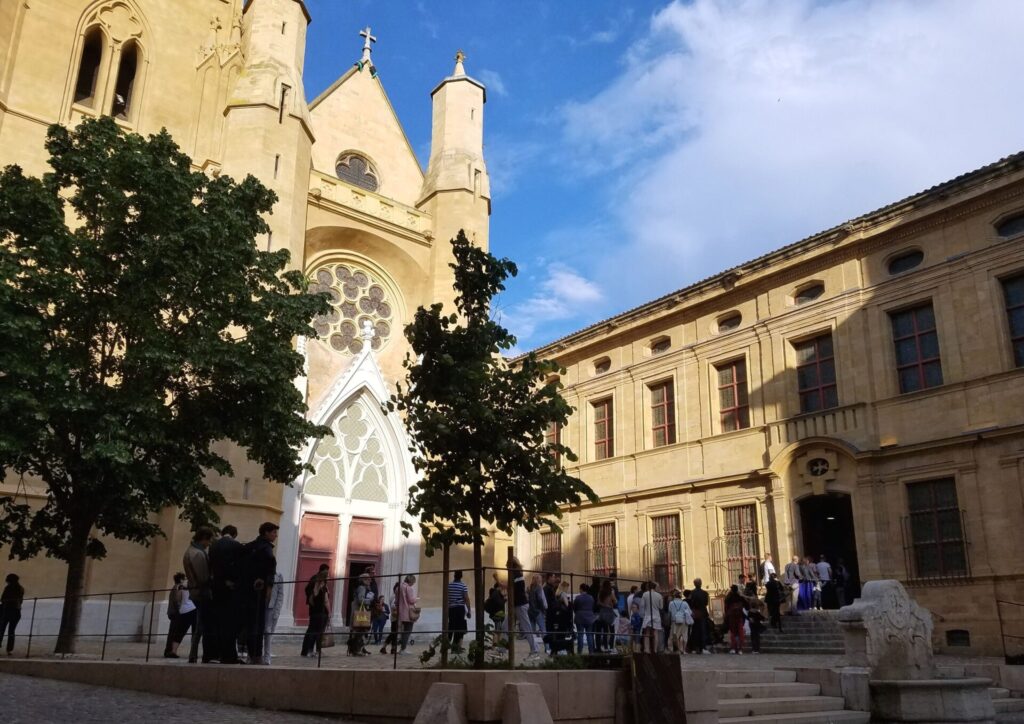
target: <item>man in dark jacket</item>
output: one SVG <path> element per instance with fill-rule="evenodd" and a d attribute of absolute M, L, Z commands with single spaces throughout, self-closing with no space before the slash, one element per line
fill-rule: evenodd
<path fill-rule="evenodd" d="M 213 598 L 213 619 L 214 629 L 211 633 L 216 642 L 215 648 L 220 662 L 225 664 L 239 663 L 236 642 L 241 626 L 239 576 L 239 567 L 243 545 L 236 540 L 238 533 L 237 528 L 232 525 L 225 525 L 221 531 L 221 536 L 209 549 L 209 559 Z"/>
<path fill-rule="evenodd" d="M 690 597 L 690 607 L 694 622 L 688 644 L 692 652 L 698 654 L 705 653 L 712 643 L 711 637 L 709 612 L 710 598 L 706 591 L 702 587 L 702 579 L 698 578 L 693 580 L 694 588 Z"/>
<path fill-rule="evenodd" d="M 258 537 L 244 547 L 244 577 L 240 590 L 246 632 L 247 648 L 250 664 L 263 664 L 262 654 L 267 606 L 276 571 L 276 562 L 273 546 L 278 536 L 279 525 L 266 521 L 260 526 Z"/>

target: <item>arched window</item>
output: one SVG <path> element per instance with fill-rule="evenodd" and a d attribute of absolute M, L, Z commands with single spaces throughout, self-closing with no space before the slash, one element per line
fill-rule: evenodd
<path fill-rule="evenodd" d="M 896 275 L 910 270 L 918 266 L 922 263 L 924 256 L 923 252 L 919 250 L 913 250 L 908 252 L 899 254 L 891 259 L 888 263 L 888 271 L 890 275 Z"/>
<path fill-rule="evenodd" d="M 136 42 L 130 41 L 124 45 L 121 51 L 120 63 L 118 68 L 114 93 L 111 105 L 111 113 L 115 118 L 126 119 L 130 118 L 133 91 L 140 63 L 140 48 Z"/>
<path fill-rule="evenodd" d="M 734 313 L 730 313 L 719 318 L 717 322 L 717 332 L 722 333 L 733 330 L 739 327 L 743 318 L 739 312 Z"/>
<path fill-rule="evenodd" d="M 338 178 L 361 188 L 374 192 L 379 189 L 379 177 L 372 165 L 365 157 L 354 153 L 348 153 L 340 157 L 336 165 L 336 173 Z"/>
<path fill-rule="evenodd" d="M 824 283 L 816 282 L 804 286 L 798 289 L 794 295 L 794 304 L 801 305 L 810 302 L 822 296 L 825 290 Z"/>
<path fill-rule="evenodd" d="M 95 25 L 87 31 L 83 45 L 79 65 L 74 95 L 74 102 L 86 105 L 91 105 L 95 98 L 103 54 L 104 38 L 102 30 Z"/>
<path fill-rule="evenodd" d="M 999 236 L 1003 238 L 1009 238 L 1024 234 L 1024 212 L 1010 217 L 1000 222 L 996 229 Z"/>

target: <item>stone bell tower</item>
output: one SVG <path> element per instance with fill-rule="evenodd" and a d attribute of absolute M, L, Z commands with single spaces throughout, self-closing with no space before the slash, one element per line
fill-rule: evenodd
<path fill-rule="evenodd" d="M 226 106 L 224 172 L 239 180 L 251 173 L 280 197 L 268 219 L 271 233 L 260 242 L 270 249 L 287 248 L 291 254 L 290 268 L 303 269 L 305 221 L 313 137 L 302 81 L 307 28 L 311 18 L 302 0 L 251 0 L 245 8 L 243 19 L 243 68 Z"/>
<path fill-rule="evenodd" d="M 450 241 L 462 228 L 470 240 L 483 249 L 488 249 L 490 204 L 489 178 L 483 156 L 483 111 L 486 100 L 485 85 L 465 74 L 464 65 L 465 55 L 459 50 L 453 73 L 442 81 L 433 91 L 431 152 L 418 207 L 431 215 L 434 220 L 434 234 L 432 258 L 432 301 L 448 301 L 452 296 L 453 271 L 448 266 L 452 259 Z"/>

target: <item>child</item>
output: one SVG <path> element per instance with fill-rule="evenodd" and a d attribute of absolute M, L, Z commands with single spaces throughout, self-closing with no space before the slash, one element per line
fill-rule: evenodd
<path fill-rule="evenodd" d="M 641 643 L 640 639 L 643 623 L 643 617 L 640 612 L 639 605 L 635 603 L 631 606 L 630 623 L 630 627 L 635 650 L 640 650 Z"/>
<path fill-rule="evenodd" d="M 383 638 L 383 632 L 385 625 L 389 622 L 391 613 L 390 607 L 383 597 L 377 597 L 373 603 L 371 627 L 371 634 L 374 644 L 380 644 Z"/>

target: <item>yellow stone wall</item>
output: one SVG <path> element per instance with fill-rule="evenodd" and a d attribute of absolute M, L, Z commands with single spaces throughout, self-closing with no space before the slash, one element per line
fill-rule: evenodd
<path fill-rule="evenodd" d="M 860 579 L 898 578 L 936 615 L 936 644 L 944 650 L 947 629 L 969 629 L 972 646 L 952 651 L 998 653 L 1001 649 L 994 599 L 1024 600 L 1024 569 L 1017 554 L 1024 540 L 1020 524 L 1024 510 L 1024 369 L 1015 369 L 1000 278 L 1024 272 L 1024 240 L 999 238 L 994 225 L 1009 214 L 1024 211 L 1024 175 L 1012 162 L 981 170 L 943 189 L 897 204 L 580 331 L 537 351 L 564 365 L 564 395 L 576 410 L 561 437 L 581 458 L 571 469 L 601 495 L 602 503 L 567 512 L 561 541 L 563 570 L 589 571 L 593 524 L 614 522 L 620 577 L 651 578 L 652 516 L 679 515 L 684 582 L 700 576 L 716 591 L 726 588 L 724 508 L 747 503 L 756 506 L 759 553 L 773 552 L 777 566 L 792 556 L 821 553 L 805 549 L 798 501 L 818 492 L 851 495 Z M 957 502 L 963 511 L 971 576 L 947 581 L 914 581 L 905 556 L 904 518 L 908 515 L 906 483 L 948 477 L 956 480 Z M 899 393 L 889 312 L 931 299 L 936 316 L 944 385 L 906 394 Z M 835 350 L 839 408 L 801 415 L 793 342 L 830 332 Z M 746 360 L 751 426 L 740 431 L 721 431 L 714 364 L 742 357 Z M 653 447 L 650 385 L 666 380 L 674 384 L 676 443 Z M 613 399 L 615 456 L 595 460 L 593 401 Z M 924 251 L 922 265 L 897 277 L 887 273 L 887 262 L 910 248 Z M 815 456 L 831 462 L 831 473 L 815 487 L 805 467 Z M 823 296 L 798 306 L 793 296 L 812 281 L 825 284 Z M 743 315 L 739 328 L 719 334 L 716 321 L 736 311 Z M 540 534 L 519 537 L 539 566 Z M 655 355 L 650 345 L 667 336 L 672 346 Z M 604 374 L 595 371 L 595 362 L 608 357 L 612 365 Z"/>

